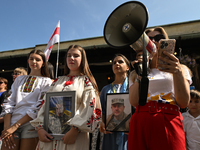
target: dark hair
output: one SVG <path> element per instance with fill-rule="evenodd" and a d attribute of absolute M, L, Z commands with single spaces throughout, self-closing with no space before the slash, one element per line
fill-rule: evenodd
<path fill-rule="evenodd" d="M 200 91 L 196 90 L 191 90 L 190 93 L 191 98 L 195 98 L 199 99 L 200 97 Z"/>
<path fill-rule="evenodd" d="M 93 86 L 97 93 L 98 91 L 98 87 L 96 83 L 95 79 L 89 67 L 89 65 L 87 59 L 86 53 L 85 51 L 81 46 L 77 45 L 70 45 L 67 50 L 65 55 L 64 62 L 64 75 L 68 75 L 70 72 L 70 70 L 67 65 L 66 58 L 69 50 L 75 48 L 73 49 L 78 49 L 81 53 L 82 58 L 81 61 L 80 69 L 82 74 L 85 75 L 87 75 L 92 83 Z"/>
<path fill-rule="evenodd" d="M 35 49 L 31 51 L 28 55 L 27 59 L 29 59 L 30 55 L 32 54 L 36 54 L 41 56 L 43 61 L 43 65 L 41 69 L 41 74 L 45 77 L 50 77 L 48 70 L 48 67 L 46 57 L 44 53 L 40 50 L 35 50 Z M 27 71 L 29 75 L 31 69 L 30 68 L 28 63 L 27 66 Z"/>
<path fill-rule="evenodd" d="M 8 80 L 2 77 L 0 77 L 0 81 L 1 79 L 6 85 L 5 89 L 7 90 L 7 88 Z"/>
<path fill-rule="evenodd" d="M 54 72 L 54 66 L 49 62 L 47 62 L 48 68 L 48 69 L 50 76 L 51 79 L 55 79 Z"/>

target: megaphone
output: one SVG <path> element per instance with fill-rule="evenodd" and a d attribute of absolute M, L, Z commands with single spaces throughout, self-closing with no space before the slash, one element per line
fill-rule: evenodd
<path fill-rule="evenodd" d="M 151 41 L 145 33 L 144 31 L 145 31 L 148 21 L 148 12 L 146 8 L 141 2 L 135 1 L 129 1 L 119 6 L 111 13 L 106 22 L 104 28 L 104 38 L 108 45 L 109 45 L 115 48 L 120 48 L 125 47 L 130 45 L 135 51 L 139 50 L 143 50 L 143 64 L 142 62 L 143 69 L 141 82 L 139 85 L 139 105 L 145 105 L 147 97 L 148 91 L 149 80 L 147 76 L 147 59 L 146 57 L 149 53 L 151 57 L 156 52 L 156 48 L 155 44 Z"/>
<path fill-rule="evenodd" d="M 154 54 L 156 51 L 156 47 L 155 45 L 144 32 L 146 28 L 148 21 L 148 12 L 146 8 L 141 2 L 135 1 L 131 1 L 123 4 L 119 6 L 111 13 L 106 22 L 104 28 L 104 38 L 107 44 L 115 48 L 121 48 L 130 45 L 135 51 L 144 49 L 143 48 L 144 46 L 148 54 Z"/>

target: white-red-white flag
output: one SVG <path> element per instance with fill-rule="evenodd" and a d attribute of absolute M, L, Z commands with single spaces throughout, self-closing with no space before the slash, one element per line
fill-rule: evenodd
<path fill-rule="evenodd" d="M 56 28 L 53 33 L 50 39 L 49 40 L 49 41 L 45 50 L 44 51 L 45 55 L 47 59 L 48 62 L 51 51 L 53 47 L 53 44 L 58 43 L 60 38 L 60 19 L 57 24 Z"/>

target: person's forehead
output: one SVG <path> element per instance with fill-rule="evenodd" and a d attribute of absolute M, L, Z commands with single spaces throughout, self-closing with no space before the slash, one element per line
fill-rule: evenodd
<path fill-rule="evenodd" d="M 114 58 L 114 61 L 123 60 L 125 60 L 120 56 L 118 56 Z"/>

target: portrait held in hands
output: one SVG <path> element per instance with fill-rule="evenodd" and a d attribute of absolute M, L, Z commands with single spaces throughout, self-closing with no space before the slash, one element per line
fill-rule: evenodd
<path fill-rule="evenodd" d="M 75 92 L 73 91 L 67 92 L 59 92 L 47 93 L 47 102 L 45 114 L 45 124 L 44 124 L 46 131 L 54 137 L 54 139 L 62 139 L 59 137 L 61 137 L 71 129 L 71 126 L 67 123 L 69 119 L 70 119 L 74 116 L 75 110 Z"/>
<path fill-rule="evenodd" d="M 128 132 L 129 130 L 130 122 L 130 118 L 132 114 L 132 109 L 130 105 L 129 104 L 129 100 L 128 93 L 113 93 L 111 94 L 107 94 L 106 109 L 106 130 L 109 131 L 115 132 L 117 131 Z"/>

